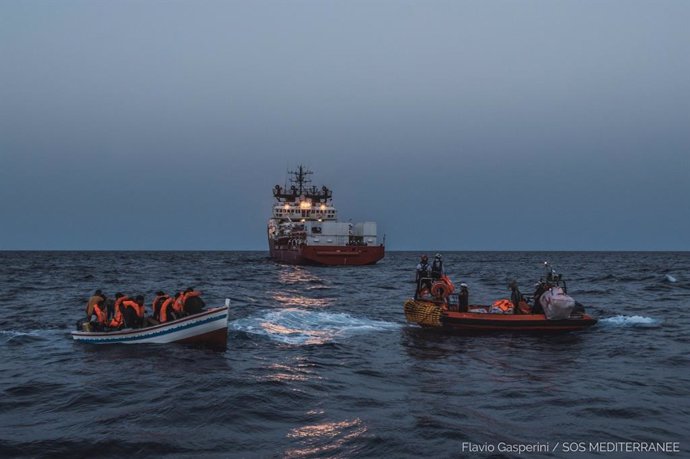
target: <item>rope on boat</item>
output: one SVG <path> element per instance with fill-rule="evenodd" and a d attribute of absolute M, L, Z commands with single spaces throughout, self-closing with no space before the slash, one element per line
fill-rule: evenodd
<path fill-rule="evenodd" d="M 404 304 L 404 311 L 407 321 L 426 326 L 441 326 L 441 322 L 440 319 L 442 310 L 440 306 L 427 302 L 420 302 L 413 300 L 407 300 Z"/>

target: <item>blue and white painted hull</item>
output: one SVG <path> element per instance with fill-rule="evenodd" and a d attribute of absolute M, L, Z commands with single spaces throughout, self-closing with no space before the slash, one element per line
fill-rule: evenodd
<path fill-rule="evenodd" d="M 75 341 L 94 344 L 131 344 L 154 343 L 177 343 L 198 344 L 214 346 L 227 346 L 228 307 L 211 309 L 173 321 L 140 329 L 127 329 L 105 332 L 94 332 L 72 331 L 72 336 Z"/>

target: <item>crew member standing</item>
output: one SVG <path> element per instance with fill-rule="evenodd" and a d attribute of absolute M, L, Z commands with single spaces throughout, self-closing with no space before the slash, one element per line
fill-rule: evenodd
<path fill-rule="evenodd" d="M 430 267 L 428 263 L 428 259 L 427 255 L 421 255 L 420 261 L 416 267 L 416 290 L 414 298 L 416 300 L 421 294 L 424 289 L 430 292 L 431 286 L 431 281 L 429 277 L 430 273 Z"/>
<path fill-rule="evenodd" d="M 431 276 L 433 281 L 440 280 L 444 273 L 442 257 L 440 253 L 436 253 L 434 260 L 431 267 Z"/>

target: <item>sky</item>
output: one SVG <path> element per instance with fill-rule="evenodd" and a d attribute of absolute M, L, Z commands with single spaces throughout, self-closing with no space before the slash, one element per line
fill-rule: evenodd
<path fill-rule="evenodd" d="M 329 185 L 342 220 L 376 221 L 389 250 L 690 250 L 690 1 L 670 1 L 318 0 L 264 1 L 73 1 L 1 0 L 0 5 L 0 250 L 267 250 L 266 225 L 272 207 L 272 186 L 285 183 L 286 171 L 302 163 L 313 169 L 315 185 Z"/>

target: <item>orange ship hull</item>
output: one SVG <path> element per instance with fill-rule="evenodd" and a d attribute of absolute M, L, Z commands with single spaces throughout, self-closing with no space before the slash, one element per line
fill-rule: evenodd
<path fill-rule="evenodd" d="M 309 265 L 336 266 L 344 265 L 353 266 L 369 265 L 374 264 L 383 258 L 385 254 L 385 249 L 383 245 L 375 246 L 309 246 L 305 245 L 297 246 L 280 245 L 269 239 L 269 247 L 270 257 L 277 261 L 288 264 Z"/>

